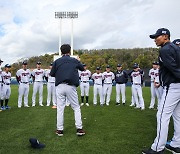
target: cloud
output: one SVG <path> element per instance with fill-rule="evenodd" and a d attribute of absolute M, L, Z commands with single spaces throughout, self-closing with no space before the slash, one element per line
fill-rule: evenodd
<path fill-rule="evenodd" d="M 155 47 L 154 41 L 148 38 L 149 34 L 154 33 L 159 27 L 166 27 L 170 29 L 172 33 L 172 39 L 180 37 L 180 34 L 178 22 L 178 18 L 180 2 L 179 0 L 167 1 L 169 0 L 133 0 L 129 1 L 125 0 L 86 0 L 88 1 L 80 0 L 75 1 L 69 0 L 62 1 L 56 0 L 25 0 L 8 0 L 4 1 L 0 0 L 0 57 L 6 62 L 12 63 L 20 59 L 26 57 L 35 56 L 47 53 L 53 53 L 58 51 L 59 25 L 59 20 L 54 18 L 54 11 L 79 11 L 79 18 L 74 20 L 74 49 L 117 48 L 151 47 Z M 71 29 L 71 20 L 64 19 L 62 23 L 62 43 L 70 43 Z"/>

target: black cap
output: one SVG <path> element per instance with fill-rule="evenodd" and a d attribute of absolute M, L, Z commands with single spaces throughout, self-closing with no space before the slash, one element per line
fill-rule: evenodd
<path fill-rule="evenodd" d="M 5 68 L 11 68 L 11 65 L 7 64 L 6 63 Z"/>
<path fill-rule="evenodd" d="M 139 65 L 135 63 L 133 66 L 133 69 L 139 68 Z"/>
<path fill-rule="evenodd" d="M 171 43 L 174 43 L 176 45 L 180 45 L 180 39 L 176 39 Z"/>
<path fill-rule="evenodd" d="M 122 67 L 122 65 L 121 64 L 117 64 L 117 67 Z"/>
<path fill-rule="evenodd" d="M 45 144 L 40 143 L 37 139 L 33 138 L 30 138 L 29 141 L 31 145 L 31 147 L 36 149 L 40 149 L 45 147 Z"/>
<path fill-rule="evenodd" d="M 87 64 L 83 64 L 84 68 L 86 65 Z"/>
<path fill-rule="evenodd" d="M 110 65 L 107 65 L 106 68 L 110 68 Z"/>
<path fill-rule="evenodd" d="M 71 47 L 69 44 L 63 44 L 60 48 L 62 54 L 65 54 L 70 53 Z"/>
<path fill-rule="evenodd" d="M 22 65 L 23 63 L 23 65 L 27 65 L 27 61 L 23 61 Z"/>
<path fill-rule="evenodd" d="M 0 63 L 2 63 L 3 62 L 0 58 Z"/>
<path fill-rule="evenodd" d="M 39 61 L 36 63 L 39 65 L 41 65 L 41 62 Z"/>
<path fill-rule="evenodd" d="M 156 65 L 158 65 L 159 62 L 155 61 L 151 64 Z"/>
<path fill-rule="evenodd" d="M 100 67 L 96 67 L 96 70 L 100 70 L 101 68 Z"/>
<path fill-rule="evenodd" d="M 156 33 L 149 36 L 151 39 L 154 39 L 158 37 L 159 36 L 164 35 L 168 35 L 170 38 L 170 31 L 168 29 L 164 28 L 161 28 L 157 30 Z"/>
<path fill-rule="evenodd" d="M 50 63 L 50 66 L 53 66 L 53 63 Z"/>

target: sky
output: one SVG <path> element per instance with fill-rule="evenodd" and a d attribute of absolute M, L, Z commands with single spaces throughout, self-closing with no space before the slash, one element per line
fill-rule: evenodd
<path fill-rule="evenodd" d="M 74 30 L 74 49 L 98 49 L 119 48 L 156 47 L 153 40 L 149 38 L 149 34 L 154 34 L 158 28 L 164 27 L 169 29 L 171 32 L 171 40 L 173 40 L 180 37 L 180 23 L 179 19 L 180 9 L 179 10 L 180 0 L 75 0 L 0 0 L 0 58 L 4 61 L 3 65 L 13 63 L 29 57 L 58 52 L 60 24 L 59 19 L 55 19 L 55 11 L 78 11 L 79 17 L 73 20 Z M 71 19 L 62 19 L 62 43 L 70 43 L 71 39 Z"/>

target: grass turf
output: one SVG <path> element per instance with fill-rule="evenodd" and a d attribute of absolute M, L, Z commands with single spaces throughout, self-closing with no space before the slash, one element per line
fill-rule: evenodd
<path fill-rule="evenodd" d="M 10 110 L 2 111 L 0 114 L 0 154 L 15 154 L 13 153 L 22 154 L 36 153 L 51 154 L 61 153 L 66 154 L 83 154 L 87 153 L 96 154 L 94 153 L 103 154 L 117 153 L 120 154 L 140 154 L 142 149 L 150 147 L 156 135 L 156 110 L 152 110 L 148 109 L 150 101 L 150 88 L 143 88 L 143 95 L 145 102 L 146 109 L 142 111 L 129 106 L 131 98 L 131 88 L 127 86 L 126 95 L 126 105 L 115 106 L 115 86 L 112 91 L 110 106 L 101 107 L 98 103 L 97 107 L 92 105 L 93 95 L 93 87 L 90 88 L 90 107 L 85 106 L 81 107 L 83 124 L 86 134 L 84 137 L 78 137 L 75 135 L 76 131 L 74 124 L 74 115 L 72 109 L 67 106 L 65 110 L 64 135 L 62 138 L 55 135 L 56 125 L 56 109 L 52 109 L 51 107 L 39 107 L 37 102 L 35 107 L 17 109 L 18 86 L 12 86 L 12 92 L 9 104 L 12 108 Z M 40 142 L 45 143 L 46 147 L 40 150 L 32 149 L 28 141 L 30 137 L 34 137 L 40 140 Z M 173 129 L 172 123 L 171 122 L 169 132 L 169 138 L 172 137 Z M 44 86 L 44 99 L 43 104 L 46 105 L 46 86 Z M 31 105 L 32 87 L 30 87 L 29 101 L 29 105 Z"/>

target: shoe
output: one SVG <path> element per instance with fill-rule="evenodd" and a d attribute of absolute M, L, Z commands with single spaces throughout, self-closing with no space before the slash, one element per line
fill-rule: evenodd
<path fill-rule="evenodd" d="M 77 129 L 77 131 L 76 135 L 81 136 L 85 135 L 85 133 L 83 129 Z"/>
<path fill-rule="evenodd" d="M 35 107 L 35 104 L 32 104 L 32 107 Z"/>
<path fill-rule="evenodd" d="M 163 154 L 164 152 L 164 150 L 157 152 L 153 150 L 150 148 L 151 149 L 142 150 L 142 154 Z"/>
<path fill-rule="evenodd" d="M 106 103 L 107 106 L 109 106 L 109 103 Z"/>
<path fill-rule="evenodd" d="M 86 106 L 89 106 L 89 103 L 86 103 Z"/>
<path fill-rule="evenodd" d="M 21 106 L 18 106 L 18 108 L 21 108 Z"/>
<path fill-rule="evenodd" d="M 129 106 L 132 107 L 136 105 L 132 104 Z"/>
<path fill-rule="evenodd" d="M 145 110 L 145 108 L 141 108 L 141 110 Z"/>
<path fill-rule="evenodd" d="M 85 103 L 81 103 L 81 106 L 85 105 L 83 104 Z"/>
<path fill-rule="evenodd" d="M 154 107 L 149 107 L 149 109 L 154 109 Z"/>
<path fill-rule="evenodd" d="M 10 109 L 12 107 L 6 106 L 5 107 L 6 109 Z"/>
<path fill-rule="evenodd" d="M 125 103 L 121 103 L 124 105 L 125 107 Z"/>
<path fill-rule="evenodd" d="M 99 105 L 103 107 L 104 105 L 105 104 L 101 104 Z"/>
<path fill-rule="evenodd" d="M 140 107 L 135 107 L 135 109 L 140 109 Z"/>
<path fill-rule="evenodd" d="M 41 104 L 40 104 L 41 107 L 45 105 Z"/>
<path fill-rule="evenodd" d="M 2 105 L 1 110 L 5 110 L 7 109 L 3 106 Z"/>
<path fill-rule="evenodd" d="M 56 130 L 56 134 L 59 136 L 63 136 L 63 130 Z"/>
<path fill-rule="evenodd" d="M 119 106 L 120 104 L 121 103 L 116 103 L 116 106 Z"/>
<path fill-rule="evenodd" d="M 28 107 L 31 107 L 27 105 L 23 107 L 30 108 Z"/>
<path fill-rule="evenodd" d="M 47 105 L 45 106 L 49 106 L 51 105 Z"/>
<path fill-rule="evenodd" d="M 180 148 L 179 147 L 175 147 L 177 148 L 171 146 L 168 144 L 166 144 L 165 147 L 165 149 L 173 153 L 174 154 L 180 154 Z"/>
<path fill-rule="evenodd" d="M 55 109 L 58 107 L 56 106 L 51 107 L 54 109 Z"/>
<path fill-rule="evenodd" d="M 0 110 L 1 113 L 3 111 L 1 110 Z"/>

